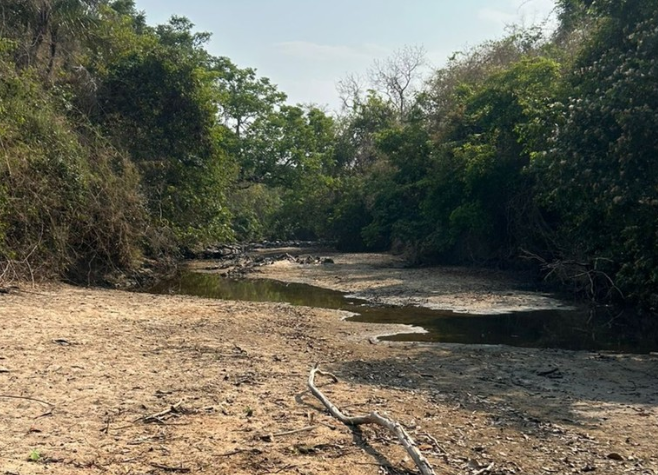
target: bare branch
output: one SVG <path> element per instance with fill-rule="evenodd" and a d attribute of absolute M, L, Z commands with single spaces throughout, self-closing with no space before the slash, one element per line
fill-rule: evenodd
<path fill-rule="evenodd" d="M 411 437 L 405 430 L 400 423 L 383 416 L 376 412 L 376 411 L 364 416 L 349 417 L 342 413 L 339 408 L 332 404 L 329 400 L 314 384 L 315 376 L 317 374 L 329 377 L 335 382 L 338 382 L 337 377 L 330 373 L 322 372 L 316 364 L 309 374 L 308 386 L 313 395 L 321 401 L 334 418 L 349 426 L 356 426 L 364 424 L 375 424 L 384 427 L 395 434 L 407 452 L 415 462 L 422 475 L 435 475 L 435 472 L 427 460 L 422 454 Z"/>
<path fill-rule="evenodd" d="M 366 79 L 360 75 L 356 74 L 349 74 L 337 82 L 336 87 L 338 93 L 341 101 L 343 110 L 350 110 L 362 102 L 366 89 Z"/>
<path fill-rule="evenodd" d="M 383 61 L 375 61 L 372 67 L 368 72 L 369 79 L 376 88 L 388 97 L 390 101 L 394 104 L 400 115 L 405 114 L 409 97 L 416 92 L 417 83 L 421 78 L 421 69 L 427 63 L 425 49 L 421 46 L 406 46 L 394 52 L 392 56 Z"/>

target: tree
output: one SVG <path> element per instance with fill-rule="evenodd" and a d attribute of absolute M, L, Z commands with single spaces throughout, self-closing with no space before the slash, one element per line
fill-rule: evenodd
<path fill-rule="evenodd" d="M 369 78 L 375 89 L 385 95 L 393 105 L 399 116 L 403 118 L 407 111 L 411 99 L 417 91 L 422 77 L 422 68 L 426 63 L 426 54 L 423 47 L 416 47 L 406 46 L 394 52 L 392 56 L 383 61 L 375 61 L 368 73 Z"/>
<path fill-rule="evenodd" d="M 255 69 L 249 68 L 242 69 L 238 67 L 227 58 L 218 58 L 214 67 L 219 73 L 217 80 L 221 95 L 219 100 L 221 116 L 225 125 L 233 130 L 238 139 L 242 138 L 247 128 L 259 117 L 266 116 L 285 101 L 286 95 L 278 90 L 266 77 L 258 77 Z"/>
<path fill-rule="evenodd" d="M 124 152 L 112 147 L 99 128 L 76 116 L 69 115 L 62 105 L 63 101 L 48 81 L 31 71 L 16 67 L 11 58 L 12 51 L 0 40 L 0 172 L 0 279 L 62 277 L 88 283 L 117 270 L 130 271 L 140 265 L 144 242 L 148 241 L 148 220 L 140 190 L 140 176 Z"/>
<path fill-rule="evenodd" d="M 217 72 L 212 69 L 212 58 L 201 48 L 208 35 L 191 33 L 192 25 L 187 20 L 174 17 L 170 24 L 157 29 L 158 43 L 151 49 L 139 50 L 119 56 L 109 67 L 100 94 L 102 122 L 112 130 L 118 144 L 130 151 L 143 176 L 151 212 L 158 217 L 161 225 L 171 226 L 182 240 L 192 243 L 196 240 L 225 239 L 231 237 L 223 197 L 232 174 L 232 166 L 223 147 L 228 131 L 217 123 L 219 92 L 217 85 Z"/>
<path fill-rule="evenodd" d="M 239 166 L 239 173 L 238 182 L 242 188 L 262 181 L 265 164 L 263 157 L 254 156 L 262 145 L 254 142 L 265 133 L 268 120 L 276 116 L 276 112 L 286 99 L 286 95 L 278 90 L 267 77 L 258 77 L 256 71 L 251 68 L 239 68 L 227 58 L 216 58 L 213 63 L 213 71 L 217 72 L 216 83 L 218 90 L 218 103 L 220 120 L 226 128 L 232 131 L 232 135 L 227 142 L 227 149 Z M 261 130 L 252 130 L 253 126 Z"/>
<path fill-rule="evenodd" d="M 371 90 L 367 96 L 354 106 L 350 114 L 343 117 L 340 123 L 341 130 L 336 145 L 336 162 L 341 169 L 355 173 L 364 173 L 378 161 L 379 154 L 375 146 L 375 136 L 378 132 L 391 126 L 396 120 L 396 114 L 388 102 Z"/>
<path fill-rule="evenodd" d="M 306 108 L 284 105 L 278 110 L 257 119 L 250 129 L 245 141 L 247 148 L 244 155 L 243 167 L 245 171 L 251 170 L 252 181 L 258 181 L 288 188 L 297 187 L 306 179 L 313 175 L 322 173 L 328 165 L 327 160 L 331 159 L 334 125 L 333 120 L 320 110 L 314 107 Z"/>
<path fill-rule="evenodd" d="M 562 245 L 568 255 L 587 265 L 593 274 L 596 286 L 592 291 L 602 297 L 610 291 L 610 282 L 614 281 L 625 295 L 646 303 L 658 299 L 658 264 L 656 253 L 658 246 L 658 180 L 655 171 L 655 160 L 658 141 L 654 132 L 658 126 L 658 69 L 655 58 L 658 42 L 658 14 L 653 0 L 629 0 L 620 2 L 583 2 L 592 8 L 600 19 L 592 38 L 580 54 L 573 71 L 567 78 L 565 99 L 554 106 L 562 115 L 544 155 L 538 156 L 537 166 L 547 185 L 541 189 L 541 196 L 562 219 L 559 229 Z"/>
<path fill-rule="evenodd" d="M 1 6 L 3 18 L 13 18 L 13 25 L 9 26 L 12 35 L 21 39 L 17 53 L 17 64 L 22 67 L 34 66 L 40 68 L 48 77 L 52 74 L 55 62 L 59 55 L 71 57 L 76 50 L 78 42 L 88 34 L 97 18 L 98 6 L 106 2 L 99 0 L 8 0 Z M 47 53 L 43 52 L 44 44 L 48 46 Z"/>
<path fill-rule="evenodd" d="M 341 103 L 343 113 L 348 113 L 356 108 L 361 104 L 366 93 L 366 79 L 360 75 L 354 74 L 348 74 L 336 83 L 336 87 Z"/>

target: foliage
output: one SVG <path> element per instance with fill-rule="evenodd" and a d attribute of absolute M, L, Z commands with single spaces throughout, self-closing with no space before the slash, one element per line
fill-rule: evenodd
<path fill-rule="evenodd" d="M 547 181 L 540 195 L 562 218 L 558 231 L 564 247 L 569 246 L 569 253 L 597 272 L 604 293 L 609 289 L 609 278 L 613 279 L 625 295 L 648 302 L 658 293 L 658 262 L 656 258 L 658 223 L 658 183 L 655 171 L 655 163 L 658 144 L 654 131 L 658 125 L 658 65 L 654 56 L 658 46 L 658 16 L 653 1 L 627 1 L 599 5 L 606 17 L 579 56 L 574 72 L 566 79 L 567 97 L 559 105 L 561 109 L 561 124 L 553 135 L 549 152 L 538 160 L 538 170 L 546 176 Z"/>
<path fill-rule="evenodd" d="M 354 187 L 351 194 L 338 195 L 333 218 L 342 223 L 340 215 L 355 217 L 349 234 L 369 244 L 404 250 L 413 261 L 475 262 L 522 266 L 521 254 L 537 257 L 551 269 L 562 268 L 562 275 L 593 298 L 624 297 L 653 306 L 658 300 L 658 275 L 656 271 L 658 184 L 653 168 L 657 146 L 655 136 L 657 100 L 655 51 L 658 45 L 655 3 L 648 1 L 600 2 L 560 1 L 561 26 L 549 41 L 538 30 L 514 30 L 509 37 L 454 56 L 446 68 L 437 72 L 404 116 L 393 114 L 391 120 L 377 121 L 383 103 L 373 91 L 368 101 L 355 101 L 337 142 L 338 158 Z"/>
<path fill-rule="evenodd" d="M 239 188 L 258 186 L 261 194 L 263 184 L 275 193 L 279 200 L 278 208 L 268 207 L 267 223 L 262 236 L 277 236 L 281 238 L 302 238 L 307 239 L 319 237 L 325 224 L 333 180 L 330 174 L 333 169 L 334 146 L 336 130 L 334 120 L 316 107 L 282 106 L 256 118 L 242 137 L 242 153 L 239 161 L 242 172 Z M 243 208 L 235 211 L 237 217 L 242 221 L 262 212 L 249 208 Z M 252 203 L 256 207 L 261 207 L 261 203 Z"/>
<path fill-rule="evenodd" d="M 335 116 L 318 107 L 287 104 L 286 95 L 254 69 L 239 67 L 226 57 L 213 57 L 205 48 L 210 34 L 196 31 L 188 19 L 175 16 L 166 24 L 150 27 L 132 0 L 5 0 L 0 5 L 0 276 L 62 276 L 91 281 L 117 269 L 126 271 L 172 247 L 192 247 L 224 241 L 293 238 L 330 239 L 346 250 L 390 249 L 406 253 L 411 261 L 526 266 L 520 255 L 531 256 L 594 298 L 611 299 L 620 296 L 649 307 L 658 305 L 658 182 L 655 168 L 658 97 L 658 16 L 654 0 L 558 0 L 559 27 L 548 38 L 540 28 L 511 28 L 508 36 L 453 55 L 444 67 L 422 82 L 421 73 L 425 60 L 422 48 L 406 47 L 371 67 L 368 79 L 350 76 L 338 84 L 345 107 Z"/>
<path fill-rule="evenodd" d="M 571 261 L 576 266 L 561 274 L 593 298 L 625 297 L 650 305 L 658 300 L 656 267 L 658 186 L 652 169 L 657 147 L 653 131 L 656 126 L 656 9 L 652 1 L 597 2 L 565 0 L 559 3 L 561 26 L 549 40 L 538 30 L 513 30 L 508 37 L 455 55 L 445 68 L 435 73 L 404 115 L 394 113 L 382 120 L 387 103 L 373 90 L 367 100 L 357 94 L 357 81 L 352 77 L 340 84 L 351 100 L 334 150 L 348 189 L 336 195 L 330 219 L 343 225 L 339 240 L 402 250 L 417 263 L 430 261 L 495 263 L 499 265 L 523 265 L 520 255 L 537 256 L 552 269 Z"/>
<path fill-rule="evenodd" d="M 551 59 L 530 57 L 513 62 L 507 69 L 490 73 L 486 79 L 471 83 L 462 83 L 452 94 L 452 114 L 435 122 L 437 102 L 431 93 L 420 99 L 403 123 L 390 125 L 374 134 L 381 165 L 370 175 L 375 193 L 370 208 L 373 219 L 362 231 L 369 244 L 385 242 L 405 250 L 413 260 L 419 261 L 431 259 L 456 262 L 468 259 L 486 260 L 507 258 L 516 250 L 523 238 L 528 209 L 517 205 L 527 197 L 533 180 L 525 171 L 532 152 L 542 141 L 541 131 L 550 123 L 550 107 L 555 86 L 559 81 L 559 66 Z M 453 75 L 441 73 L 443 77 L 454 83 Z M 445 87 L 436 82 L 435 87 Z"/>
<path fill-rule="evenodd" d="M 226 132 L 216 121 L 217 108 L 215 103 L 218 92 L 215 86 L 216 74 L 204 64 L 208 58 L 200 46 L 206 37 L 190 33 L 191 24 L 183 19 L 173 18 L 170 24 L 158 28 L 159 43 L 151 50 L 123 55 L 107 66 L 107 72 L 99 96 L 99 102 L 103 113 L 99 120 L 110 129 L 118 144 L 128 150 L 141 171 L 151 212 L 163 224 L 171 226 L 183 243 L 190 244 L 196 241 L 223 240 L 229 238 L 228 217 L 223 204 L 224 189 L 230 178 L 230 164 L 221 143 Z"/>
<path fill-rule="evenodd" d="M 0 84 L 0 128 L 1 132 L 0 173 L 2 186 L 0 216 L 0 260 L 5 278 L 28 274 L 35 276 L 66 275 L 77 278 L 91 279 L 96 270 L 108 271 L 117 268 L 132 269 L 140 255 L 141 231 L 146 218 L 138 190 L 139 178 L 134 168 L 124 156 L 96 135 L 96 131 L 90 126 L 79 134 L 72 125 L 54 106 L 55 102 L 36 77 L 28 72 L 15 72 L 7 62 L 0 62 L 2 77 Z"/>
<path fill-rule="evenodd" d="M 41 452 L 37 449 L 33 449 L 28 456 L 28 460 L 31 462 L 40 462 L 43 458 L 43 456 Z"/>
<path fill-rule="evenodd" d="M 157 257 L 172 244 L 185 245 L 231 238 L 225 193 L 234 170 L 223 143 L 228 132 L 216 119 L 219 90 L 212 58 L 201 48 L 208 35 L 192 32 L 192 23 L 177 17 L 155 29 L 147 27 L 131 1 L 12 0 L 3 3 L 0 45 L 0 175 L 0 270 L 2 278 L 63 276 L 87 282 L 103 278 L 116 270 L 135 270 L 147 255 Z"/>
<path fill-rule="evenodd" d="M 278 188 L 274 188 L 261 184 L 254 184 L 247 187 L 238 187 L 231 192 L 228 197 L 228 206 L 232 216 L 231 227 L 239 242 L 255 242 L 266 239 L 274 240 L 280 237 L 277 233 L 277 216 L 281 214 L 281 210 L 283 205 L 282 190 Z"/>

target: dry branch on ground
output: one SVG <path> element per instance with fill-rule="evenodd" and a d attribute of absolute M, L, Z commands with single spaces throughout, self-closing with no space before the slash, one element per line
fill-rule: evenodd
<path fill-rule="evenodd" d="M 334 418 L 349 426 L 356 426 L 366 424 L 375 424 L 383 427 L 395 434 L 400 442 L 416 464 L 422 475 L 435 475 L 435 472 L 427 460 L 422 454 L 411 437 L 399 423 L 374 411 L 367 415 L 351 417 L 345 415 L 316 387 L 314 382 L 316 374 L 330 377 L 334 382 L 338 382 L 337 377 L 330 373 L 322 372 L 316 364 L 310 372 L 308 382 L 308 386 L 313 395 L 321 401 Z"/>

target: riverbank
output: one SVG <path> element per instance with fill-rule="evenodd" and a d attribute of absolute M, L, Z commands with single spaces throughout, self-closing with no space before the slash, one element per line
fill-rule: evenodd
<path fill-rule="evenodd" d="M 332 420 L 306 390 L 308 371 L 316 361 L 336 374 L 342 382 L 322 388 L 333 401 L 353 414 L 379 410 L 404 423 L 438 473 L 453 474 L 474 473 L 494 463 L 486 474 L 551 473 L 658 474 L 654 435 L 658 422 L 658 357 L 479 346 L 373 343 L 370 337 L 384 332 L 384 326 L 341 321 L 339 312 L 276 304 L 220 301 L 178 296 L 159 296 L 57 285 L 25 287 L 0 296 L 0 382 L 3 388 L 0 403 L 0 469 L 11 474 L 235 473 L 344 474 L 413 473 L 413 464 L 389 434 L 368 426 L 360 435 Z"/>
<path fill-rule="evenodd" d="M 569 309 L 571 304 L 559 300 L 548 294 L 521 289 L 535 286 L 513 273 L 493 270 L 462 267 L 423 267 L 409 268 L 402 257 L 386 253 L 341 253 L 325 249 L 309 249 L 287 248 L 274 251 L 279 254 L 283 252 L 299 257 L 292 259 L 277 260 L 271 264 L 251 268 L 241 274 L 245 277 L 274 279 L 284 282 L 302 283 L 344 292 L 374 303 L 389 305 L 411 305 L 443 310 L 450 310 L 461 313 L 488 314 L 538 310 Z M 189 261 L 189 266 L 192 270 L 213 272 L 213 261 Z M 304 264 L 304 256 L 312 256 L 314 260 L 329 259 L 329 264 Z M 256 249 L 249 254 L 255 258 L 272 254 L 271 249 Z"/>

